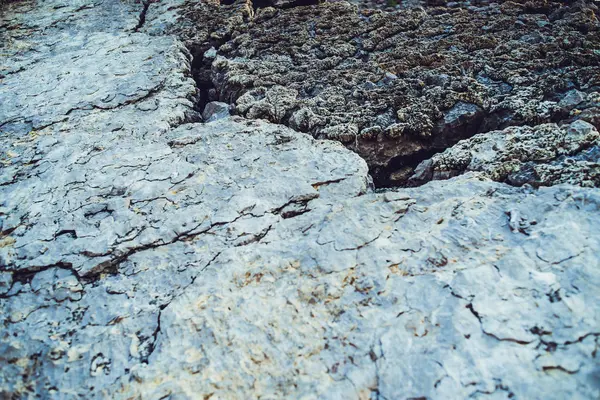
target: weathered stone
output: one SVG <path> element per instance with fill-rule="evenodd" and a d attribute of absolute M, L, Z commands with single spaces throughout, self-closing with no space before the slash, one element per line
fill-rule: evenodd
<path fill-rule="evenodd" d="M 445 179 L 470 171 L 480 171 L 493 180 L 519 185 L 527 184 L 548 186 L 563 183 L 567 183 L 585 186 L 600 186 L 600 159 L 596 153 L 587 151 L 600 146 L 600 135 L 594 126 L 584 121 L 578 120 L 570 124 L 560 127 L 555 124 L 544 124 L 533 127 L 514 127 L 478 135 L 464 141 L 420 164 L 411 178 L 414 183 L 422 183 L 430 180 Z"/>
<path fill-rule="evenodd" d="M 1 131 L 0 200 L 0 397 L 5 398 L 356 398 L 595 398 L 599 397 L 597 351 L 600 334 L 600 275 L 598 268 L 600 190 L 563 184 L 551 187 L 513 187 L 486 179 L 487 169 L 415 188 L 373 192 L 366 162 L 337 142 L 316 139 L 280 125 L 234 117 L 203 124 L 197 123 L 197 87 L 190 77 L 193 63 L 186 48 L 170 33 L 175 25 L 184 1 L 138 4 L 107 0 L 84 6 L 51 0 L 10 4 L 0 15 L 7 69 L 0 88 Z M 580 162 L 598 159 L 597 129 L 581 121 L 562 126 L 546 125 L 495 132 L 492 137 L 506 134 L 513 156 L 505 148 L 489 150 L 508 159 L 526 151 L 525 161 L 547 153 L 550 166 L 564 156 Z M 299 128 L 340 126 L 336 134 L 356 136 L 355 120 L 327 124 L 313 107 L 294 110 L 293 87 L 253 92 L 257 115 L 293 115 Z M 388 132 L 385 116 L 368 135 L 402 135 L 402 126 Z M 227 37 L 215 21 L 204 21 L 217 42 Z M 334 101 L 344 111 L 344 95 Z M 244 4 L 247 18 L 255 11 Z"/>
<path fill-rule="evenodd" d="M 9 272 L 3 271 L 1 272 L 0 273 L 0 295 L 4 295 L 5 294 L 9 291 L 12 286 L 12 274 Z"/>
<path fill-rule="evenodd" d="M 585 100 L 585 94 L 575 89 L 573 89 L 565 94 L 564 98 L 559 102 L 559 106 L 566 108 L 570 110 Z"/>
<path fill-rule="evenodd" d="M 242 0 L 227 6 L 211 2 L 188 3 L 179 32 L 197 57 L 203 59 L 195 70 L 196 78 L 204 85 L 212 85 L 219 100 L 236 104 L 236 112 L 249 118 L 262 118 L 310 133 L 315 137 L 339 140 L 366 160 L 378 186 L 403 184 L 389 177 L 401 170 L 414 169 L 420 160 L 473 135 L 517 125 L 533 125 L 584 119 L 600 128 L 598 106 L 582 100 L 598 88 L 597 78 L 600 74 L 600 24 L 597 18 L 597 5 L 588 1 L 567 2 L 559 1 L 509 2 L 465 1 L 450 5 L 446 2 L 415 2 L 429 7 L 406 6 L 402 12 L 392 13 L 359 9 L 344 2 L 331 2 L 304 7 L 268 7 L 257 0 L 252 7 Z M 217 51 L 216 59 L 204 59 L 203 54 L 213 46 Z M 357 127 L 344 134 L 341 127 Z"/>
<path fill-rule="evenodd" d="M 230 107 L 228 104 L 220 102 L 211 102 L 206 105 L 202 114 L 203 120 L 206 122 L 210 122 L 229 117 L 230 113 L 229 111 Z"/>

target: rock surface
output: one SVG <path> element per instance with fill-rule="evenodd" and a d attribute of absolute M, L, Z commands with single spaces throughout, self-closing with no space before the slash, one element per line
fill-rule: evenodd
<path fill-rule="evenodd" d="M 433 7 L 409 8 L 398 13 L 359 9 L 345 2 L 333 2 L 305 7 L 284 8 L 266 7 L 261 3 L 238 0 L 228 7 L 209 1 L 189 4 L 176 29 L 184 38 L 196 59 L 193 66 L 195 78 L 205 90 L 206 99 L 234 103 L 238 114 L 251 118 L 264 118 L 322 138 L 339 140 L 366 160 L 377 186 L 402 185 L 419 162 L 471 135 L 516 125 L 534 125 L 550 122 L 560 123 L 582 118 L 600 128 L 598 102 L 572 104 L 575 99 L 600 91 L 600 25 L 597 6 L 594 1 L 462 2 L 429 2 Z M 209 49 L 214 49 L 210 57 L 204 56 Z"/>
<path fill-rule="evenodd" d="M 367 163 L 338 143 L 313 139 L 286 126 L 232 116 L 205 124 L 198 123 L 198 92 L 191 74 L 195 61 L 180 40 L 169 34 L 185 10 L 183 2 L 138 4 L 112 0 L 78 3 L 50 0 L 9 4 L 1 13 L 2 51 L 6 56 L 0 88 L 0 313 L 0 393 L 3 398 L 325 398 L 330 399 L 595 398 L 599 396 L 600 279 L 599 262 L 600 190 L 565 184 L 539 188 L 511 186 L 489 180 L 506 159 L 503 149 L 495 150 L 489 168 L 411 189 L 373 191 Z M 589 123 L 573 122 L 567 127 L 553 125 L 507 130 L 506 149 L 521 149 L 513 137 L 521 137 L 540 147 L 544 129 L 553 132 L 542 149 L 551 153 L 544 161 L 592 151 L 598 133 Z M 287 92 L 278 89 L 265 96 L 265 107 L 277 115 L 288 113 Z M 453 107 L 449 122 L 478 111 L 465 102 Z M 483 140 L 460 154 L 475 159 L 488 144 Z M 574 91 L 562 105 L 573 108 L 579 97 Z M 540 161 L 534 155 L 520 158 L 519 162 Z M 220 31 L 208 21 L 207 26 L 217 38 Z M 200 101 L 211 89 L 200 87 Z"/>
<path fill-rule="evenodd" d="M 578 120 L 568 125 L 544 124 L 533 127 L 514 127 L 499 131 L 476 135 L 472 138 L 460 142 L 451 148 L 421 163 L 416 169 L 412 180 L 421 184 L 430 180 L 444 179 L 461 174 L 467 171 L 480 171 L 493 180 L 505 182 L 518 186 L 526 184 L 537 186 L 549 186 L 561 183 L 568 183 L 583 186 L 600 187 L 600 135 L 594 126 L 584 121 Z"/>

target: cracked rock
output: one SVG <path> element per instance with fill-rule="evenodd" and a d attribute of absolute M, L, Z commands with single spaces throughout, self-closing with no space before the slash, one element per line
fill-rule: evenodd
<path fill-rule="evenodd" d="M 190 2 L 184 6 L 185 16 L 173 30 L 182 36 L 199 62 L 195 73 L 197 81 L 212 88 L 215 99 L 233 104 L 235 112 L 248 118 L 261 118 L 286 125 L 316 137 L 339 141 L 365 159 L 377 187 L 404 186 L 420 162 L 476 134 L 501 130 L 511 126 L 533 126 L 544 123 L 569 123 L 578 118 L 600 127 L 600 107 L 592 98 L 597 91 L 600 72 L 600 27 L 597 1 L 540 1 L 518 2 L 465 1 L 455 2 L 387 1 L 403 9 L 398 12 L 359 8 L 345 2 L 300 2 L 287 6 L 237 0 L 232 2 Z"/>
<path fill-rule="evenodd" d="M 344 3 L 276 2 L 272 4 L 182 1 L 131 3 L 112 0 L 79 5 L 52 0 L 1 4 L 0 25 L 3 55 L 0 127 L 0 398 L 314 398 L 331 399 L 598 398 L 600 322 L 599 219 L 600 196 L 594 168 L 599 154 L 594 54 L 596 28 L 592 2 L 526 2 L 431 2 L 400 15 L 361 11 Z M 417 168 L 426 183 L 419 187 L 373 190 L 368 165 L 400 155 L 390 171 L 405 179 Z M 196 109 L 211 96 L 219 97 L 247 117 L 266 118 L 289 126 L 237 115 L 202 124 Z M 528 121 L 526 126 L 498 126 L 461 142 L 483 114 L 500 107 L 496 118 Z M 437 156 L 429 152 L 442 131 L 459 143 Z M 535 78 L 527 67 L 541 45 L 548 68 Z M 382 151 L 366 161 L 351 150 L 369 142 Z M 496 69 L 468 65 L 472 53 L 486 58 Z M 210 103 L 208 119 L 224 114 L 225 104 Z M 442 47 L 447 60 L 426 58 Z M 473 35 L 468 23 L 489 34 Z M 300 68 L 308 62 L 316 73 Z M 425 65 L 440 70 L 428 75 Z"/>
<path fill-rule="evenodd" d="M 436 155 L 420 164 L 411 178 L 414 182 L 422 183 L 431 180 L 446 179 L 470 171 L 477 171 L 494 180 L 520 186 L 526 184 L 537 186 L 548 186 L 563 183 L 595 187 L 600 186 L 600 159 L 588 150 L 595 149 L 600 143 L 600 136 L 594 126 L 584 121 L 578 120 L 568 125 L 544 124 L 533 127 L 514 127 L 478 135 L 460 142 L 442 153 Z"/>

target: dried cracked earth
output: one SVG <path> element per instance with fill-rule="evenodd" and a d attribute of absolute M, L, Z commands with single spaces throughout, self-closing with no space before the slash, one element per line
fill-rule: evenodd
<path fill-rule="evenodd" d="M 600 138 L 600 15 L 596 1 L 459 2 L 429 1 L 392 13 L 344 3 L 278 0 L 249 2 L 86 0 L 23 0 L 0 4 L 0 398 L 238 399 L 597 399 L 600 395 Z"/>

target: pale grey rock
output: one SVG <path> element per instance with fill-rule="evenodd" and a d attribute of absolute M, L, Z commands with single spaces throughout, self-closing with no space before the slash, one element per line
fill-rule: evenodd
<path fill-rule="evenodd" d="M 217 54 L 217 50 L 213 47 L 212 47 L 204 53 L 204 57 L 209 59 L 213 59 L 216 58 Z"/>
<path fill-rule="evenodd" d="M 0 295 L 3 295 L 7 293 L 10 289 L 12 285 L 12 274 L 9 272 L 3 271 L 1 272 L 0 273 Z"/>
<path fill-rule="evenodd" d="M 584 283 L 582 276 L 595 275 L 595 238 L 588 236 L 597 218 L 592 212 L 582 221 L 578 203 L 583 201 L 593 211 L 599 198 L 589 199 L 589 190 L 560 186 L 531 193 L 470 177 L 403 191 L 395 198 L 385 194 L 369 194 L 322 207 L 279 223 L 258 243 L 224 250 L 183 294 L 174 300 L 161 314 L 161 333 L 150 363 L 133 368 L 134 381 L 123 378 L 121 384 L 127 395 L 179 395 L 184 397 L 215 392 L 218 396 L 239 398 L 248 393 L 264 397 L 367 398 L 376 393 L 386 398 L 462 398 L 503 390 L 517 398 L 558 398 L 566 394 L 584 397 L 594 396 L 596 390 L 583 378 L 597 369 L 597 363 L 563 357 L 593 351 L 597 338 L 597 322 L 585 322 L 590 315 L 598 315 L 594 278 Z M 534 221 L 528 236 L 509 229 L 509 209 Z M 582 373 L 582 386 L 568 381 Z M 554 386 L 559 372 L 561 387 Z M 559 204 L 564 214 L 554 212 Z"/>
<path fill-rule="evenodd" d="M 209 102 L 205 107 L 202 115 L 204 122 L 212 122 L 221 119 L 226 118 L 230 116 L 230 108 L 229 104 L 224 103 L 220 102 Z"/>
<path fill-rule="evenodd" d="M 373 193 L 365 162 L 336 142 L 318 140 L 278 125 L 232 117 L 205 124 L 192 123 L 195 91 L 188 54 L 175 38 L 160 35 L 168 21 L 165 3 L 150 3 L 147 25 L 132 33 L 139 16 L 125 1 L 94 3 L 94 13 L 115 17 L 105 23 L 79 21 L 78 15 L 89 17 L 90 5 L 79 10 L 57 1 L 47 1 L 39 8 L 18 4 L 2 18 L 18 18 L 31 43 L 46 43 L 36 51 L 20 54 L 14 41 L 7 47 L 10 72 L 2 85 L 2 163 L 0 167 L 0 396 L 10 398 L 301 398 L 348 399 L 437 398 L 598 398 L 600 365 L 596 356 L 600 334 L 600 275 L 598 268 L 600 190 L 564 185 L 536 189 L 511 187 L 474 172 L 417 188 Z M 567 128 L 544 126 L 532 130 L 532 143 L 539 143 L 537 132 L 561 132 L 546 140 L 560 142 L 557 152 L 583 154 L 597 139 L 597 131 L 579 122 Z M 286 109 L 286 91 L 277 88 L 262 106 L 276 114 Z M 38 64 L 36 85 L 30 85 L 32 63 Z M 75 33 L 74 42 L 61 41 L 69 28 Z"/>

